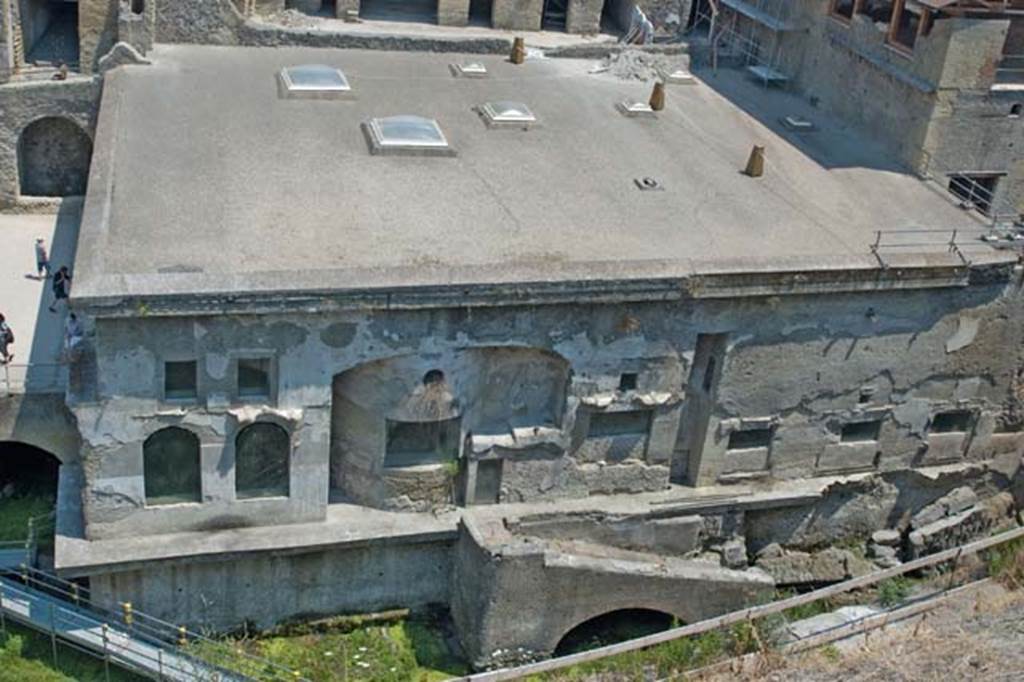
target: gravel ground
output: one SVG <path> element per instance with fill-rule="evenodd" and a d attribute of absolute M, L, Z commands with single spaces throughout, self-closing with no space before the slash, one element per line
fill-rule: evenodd
<path fill-rule="evenodd" d="M 756 680 L 768 682 L 832 682 L 836 680 L 881 681 L 890 682 L 1015 681 L 1024 680 L 1024 591 L 1011 592 L 994 583 L 958 597 L 926 615 L 925 619 L 871 633 L 867 643 L 854 649 L 832 646 L 792 657 L 763 661 L 760 669 L 746 674 L 719 674 L 699 678 L 716 682 L 728 680 Z"/>

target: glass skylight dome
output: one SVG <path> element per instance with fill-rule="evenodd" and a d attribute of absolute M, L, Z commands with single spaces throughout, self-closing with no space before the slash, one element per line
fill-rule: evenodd
<path fill-rule="evenodd" d="M 451 147 L 436 120 L 413 115 L 399 115 L 390 117 L 374 118 L 363 125 L 368 135 L 372 154 L 397 154 L 453 156 L 456 152 Z"/>
<path fill-rule="evenodd" d="M 480 107 L 480 111 L 488 125 L 497 126 L 529 127 L 537 122 L 536 117 L 526 105 L 520 102 L 504 101 L 498 101 L 488 102 Z"/>
<path fill-rule="evenodd" d="M 343 72 L 335 67 L 319 64 L 308 64 L 282 68 L 279 74 L 280 91 L 284 97 L 293 98 L 331 99 L 351 97 L 352 92 L 351 87 Z"/>

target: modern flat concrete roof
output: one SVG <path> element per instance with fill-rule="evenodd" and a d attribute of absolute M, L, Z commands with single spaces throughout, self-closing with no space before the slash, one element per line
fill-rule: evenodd
<path fill-rule="evenodd" d="M 701 84 L 668 86 L 667 107 L 654 118 L 626 118 L 614 106 L 624 98 L 647 100 L 652 85 L 593 73 L 594 60 L 532 59 L 517 67 L 503 57 L 351 50 L 159 46 L 152 52 L 153 65 L 123 67 L 107 75 L 81 239 L 74 297 L 84 302 L 134 297 L 263 292 L 374 290 L 489 284 L 686 277 L 694 273 L 878 267 L 869 249 L 877 230 L 981 231 L 979 218 L 955 206 L 944 190 L 905 173 L 875 143 L 839 126 L 795 96 L 763 88 L 737 72 L 701 73 Z M 411 113 L 437 119 L 457 157 L 372 156 L 360 125 L 370 118 Z M 284 66 L 319 62 L 342 68 L 355 94 L 350 100 L 280 99 L 276 73 Z M 524 101 L 540 120 L 532 129 L 488 129 L 473 107 L 495 100 Z M 918 233 L 894 238 L 922 245 L 891 252 L 910 264 L 950 264 L 947 233 Z M 766 175 L 755 180 L 740 173 L 754 144 L 766 147 Z M 454 78 L 447 67 L 457 61 L 482 61 L 490 72 L 486 79 Z M 813 120 L 819 129 L 811 133 L 788 132 L 778 121 L 791 113 Z M 634 179 L 654 177 L 664 189 L 641 192 Z M 979 243 L 972 259 L 1005 259 Z"/>

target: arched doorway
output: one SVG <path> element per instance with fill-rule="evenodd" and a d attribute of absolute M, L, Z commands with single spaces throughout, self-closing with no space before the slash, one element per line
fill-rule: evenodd
<path fill-rule="evenodd" d="M 670 614 L 655 610 L 638 608 L 615 610 L 584 621 L 567 632 L 558 643 L 553 655 L 561 656 L 597 648 L 666 630 L 677 625 L 677 620 Z"/>
<path fill-rule="evenodd" d="M 60 117 L 49 117 L 35 120 L 22 131 L 18 144 L 18 164 L 21 195 L 51 197 L 85 195 L 92 151 L 92 142 L 89 136 L 79 125 L 68 119 Z"/>
<path fill-rule="evenodd" d="M 42 554 L 52 549 L 52 525 L 46 517 L 55 510 L 60 462 L 56 456 L 38 447 L 15 441 L 0 441 L 0 544 L 26 540 L 30 519 L 34 519 L 44 533 L 38 538 Z"/>

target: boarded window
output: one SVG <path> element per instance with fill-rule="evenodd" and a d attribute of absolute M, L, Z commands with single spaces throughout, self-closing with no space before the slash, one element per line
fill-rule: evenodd
<path fill-rule="evenodd" d="M 459 456 L 460 418 L 432 422 L 410 422 L 387 420 L 386 427 L 387 435 L 386 442 L 385 467 L 399 467 L 441 463 L 454 460 Z"/>
<path fill-rule="evenodd" d="M 161 505 L 201 501 L 200 446 L 198 437 L 192 432 L 176 427 L 169 427 L 154 433 L 145 440 L 143 447 L 143 469 L 146 505 Z"/>
<path fill-rule="evenodd" d="M 595 412 L 590 415 L 589 437 L 608 437 L 626 435 L 647 435 L 650 424 L 650 410 L 634 410 L 619 412 Z"/>
<path fill-rule="evenodd" d="M 933 418 L 929 431 L 932 433 L 962 433 L 968 431 L 970 428 L 972 417 L 971 412 L 966 410 L 955 410 L 936 414 Z"/>
<path fill-rule="evenodd" d="M 237 366 L 238 396 L 245 398 L 268 398 L 271 394 L 270 388 L 271 380 L 271 360 L 267 358 L 256 358 L 254 359 L 239 359 Z"/>
<path fill-rule="evenodd" d="M 727 448 L 731 450 L 762 448 L 769 447 L 773 433 L 773 428 L 765 428 L 731 431 Z"/>
<path fill-rule="evenodd" d="M 854 422 L 843 425 L 841 432 L 841 442 L 860 442 L 877 441 L 879 437 L 881 425 L 881 420 L 873 420 L 875 421 Z"/>
<path fill-rule="evenodd" d="M 289 496 L 289 463 L 291 447 L 289 434 L 284 429 L 272 423 L 255 423 L 243 428 L 236 437 L 236 464 L 235 468 L 236 496 L 240 499 L 248 499 L 260 497 Z"/>
<path fill-rule="evenodd" d="M 197 361 L 175 361 L 165 363 L 164 380 L 164 394 L 166 399 L 173 400 L 188 400 L 197 398 Z"/>

